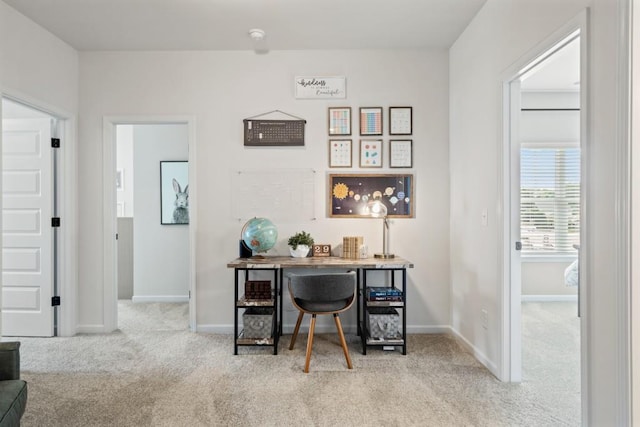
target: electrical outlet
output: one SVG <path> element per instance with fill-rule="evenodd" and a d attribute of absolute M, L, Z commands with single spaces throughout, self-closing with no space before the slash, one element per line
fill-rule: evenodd
<path fill-rule="evenodd" d="M 485 330 L 488 329 L 488 312 L 486 309 L 482 309 L 481 312 L 481 324 L 482 326 Z"/>

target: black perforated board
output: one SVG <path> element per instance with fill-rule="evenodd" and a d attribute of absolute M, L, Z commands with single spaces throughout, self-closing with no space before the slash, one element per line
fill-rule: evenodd
<path fill-rule="evenodd" d="M 305 120 L 272 120 L 250 119 L 244 119 L 244 146 L 304 146 Z"/>

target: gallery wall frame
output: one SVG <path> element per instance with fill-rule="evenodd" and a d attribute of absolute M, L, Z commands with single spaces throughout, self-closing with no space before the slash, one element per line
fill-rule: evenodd
<path fill-rule="evenodd" d="M 412 107 L 408 106 L 395 106 L 393 107 L 389 107 L 389 135 L 412 135 Z"/>
<path fill-rule="evenodd" d="M 352 139 L 331 139 L 329 142 L 329 167 L 334 168 L 348 168 L 352 167 Z"/>
<path fill-rule="evenodd" d="M 170 225 L 189 224 L 189 199 L 188 168 L 188 161 L 160 161 L 160 190 L 161 212 L 161 225 Z"/>
<path fill-rule="evenodd" d="M 404 140 L 389 140 L 389 168 L 413 168 L 412 159 L 413 158 L 412 151 L 412 140 L 408 139 Z"/>
<path fill-rule="evenodd" d="M 360 107 L 359 111 L 360 113 L 360 136 L 379 136 L 383 135 L 383 107 Z"/>
<path fill-rule="evenodd" d="M 328 215 L 332 218 L 371 218 L 362 212 L 368 201 L 378 199 L 382 201 L 388 209 L 388 218 L 415 218 L 414 178 L 413 174 L 328 174 Z"/>
<path fill-rule="evenodd" d="M 383 139 L 365 139 L 360 141 L 359 158 L 359 166 L 362 168 L 381 168 L 383 161 Z"/>
<path fill-rule="evenodd" d="M 328 107 L 328 134 L 331 136 L 346 136 L 351 135 L 351 107 Z"/>

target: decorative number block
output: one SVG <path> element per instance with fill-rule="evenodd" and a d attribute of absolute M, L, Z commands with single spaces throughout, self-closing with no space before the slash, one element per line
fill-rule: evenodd
<path fill-rule="evenodd" d="M 312 256 L 317 257 L 327 257 L 331 256 L 331 245 L 325 244 L 314 244 L 312 247 Z"/>

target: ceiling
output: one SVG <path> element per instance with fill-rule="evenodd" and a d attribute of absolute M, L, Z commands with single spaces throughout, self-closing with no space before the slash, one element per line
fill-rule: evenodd
<path fill-rule="evenodd" d="M 487 0 L 197 0 L 2 0 L 76 49 L 82 51 L 131 50 L 254 50 L 259 53 L 275 50 L 440 48 L 446 49 L 451 46 Z M 523 81 L 522 90 L 579 90 L 579 43 L 573 43 L 549 59 L 535 74 Z M 260 28 L 266 32 L 265 40 L 257 42 L 249 38 L 249 29 Z"/>
<path fill-rule="evenodd" d="M 571 92 L 580 90 L 580 38 L 577 37 L 546 59 L 538 66 L 534 69 L 532 73 L 522 80 L 520 88 L 524 91 L 567 91 Z"/>
<path fill-rule="evenodd" d="M 268 50 L 429 48 L 449 48 L 487 0 L 202 0 L 2 0 L 78 50 L 254 50 L 254 43 L 248 34 L 250 29 L 259 28 L 267 33 L 263 42 Z"/>

